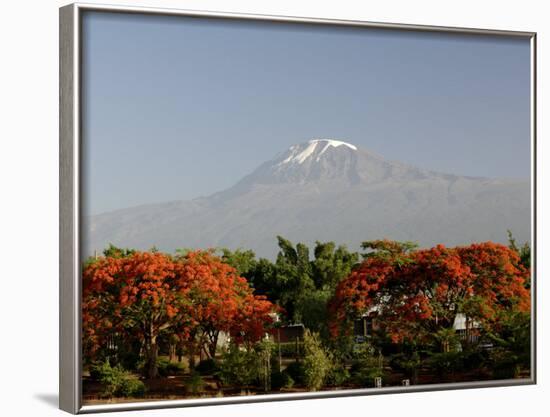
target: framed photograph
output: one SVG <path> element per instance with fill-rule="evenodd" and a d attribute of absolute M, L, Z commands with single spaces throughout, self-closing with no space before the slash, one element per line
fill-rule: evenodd
<path fill-rule="evenodd" d="M 536 380 L 535 326 L 536 250 L 535 33 L 147 8 L 73 4 L 60 8 L 60 408 L 77 413 L 533 384 Z"/>

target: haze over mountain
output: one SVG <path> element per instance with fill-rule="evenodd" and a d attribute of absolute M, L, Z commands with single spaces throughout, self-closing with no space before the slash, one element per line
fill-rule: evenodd
<path fill-rule="evenodd" d="M 253 249 L 258 255 L 273 258 L 277 252 L 276 236 L 281 235 L 296 242 L 334 241 L 356 251 L 361 241 L 384 238 L 417 241 L 422 247 L 442 243 L 450 246 L 488 240 L 506 243 L 506 230 L 511 229 L 518 241 L 530 241 L 530 185 L 528 180 L 494 179 L 453 175 L 435 172 L 388 160 L 346 142 L 327 139 L 315 139 L 294 146 L 259 167 L 230 188 L 212 195 L 188 201 L 177 201 L 129 208 L 93 216 L 84 221 L 84 253 L 88 255 L 105 248 L 110 242 L 118 246 L 146 249 L 153 247 L 171 252 L 177 248 L 238 247 Z"/>

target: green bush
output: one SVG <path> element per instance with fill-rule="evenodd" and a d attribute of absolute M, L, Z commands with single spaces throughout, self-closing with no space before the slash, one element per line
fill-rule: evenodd
<path fill-rule="evenodd" d="M 392 356 L 390 361 L 390 365 L 394 370 L 403 372 L 406 376 L 410 378 L 414 378 L 416 374 L 422 363 L 422 361 L 418 352 L 413 352 L 409 353 L 400 353 Z"/>
<path fill-rule="evenodd" d="M 141 397 L 145 394 L 146 390 L 145 384 L 136 377 L 132 376 L 128 377 L 122 379 L 122 383 L 120 389 L 120 394 L 125 397 Z"/>
<path fill-rule="evenodd" d="M 376 366 L 371 366 L 364 364 L 357 363 L 353 364 L 350 370 L 350 378 L 353 383 L 362 387 L 375 387 L 375 378 L 384 378 L 384 373 L 383 369 Z"/>
<path fill-rule="evenodd" d="M 284 388 L 289 389 L 293 387 L 294 381 L 292 377 L 288 373 L 284 372 L 275 372 L 271 374 L 271 385 L 272 389 L 277 390 Z"/>
<path fill-rule="evenodd" d="M 218 363 L 213 359 L 207 359 L 200 361 L 198 365 L 196 365 L 195 370 L 197 372 L 202 375 L 212 375 L 218 372 L 219 368 Z"/>
<path fill-rule="evenodd" d="M 369 344 L 364 343 L 356 348 L 353 355 L 353 362 L 350 371 L 350 379 L 356 384 L 362 387 L 375 387 L 375 378 L 384 378 L 383 362 L 383 358 L 380 353 Z"/>
<path fill-rule="evenodd" d="M 121 396 L 128 397 L 138 397 L 143 396 L 146 390 L 145 384 L 135 376 L 125 370 L 119 365 L 112 367 L 108 361 L 105 362 L 95 367 L 94 372 L 102 386 L 103 390 L 101 395 L 108 398 Z"/>
<path fill-rule="evenodd" d="M 332 360 L 331 355 L 326 352 L 323 347 L 318 333 L 312 333 L 306 330 L 304 334 L 304 346 L 305 354 L 303 362 L 304 372 L 304 381 L 307 388 L 313 391 L 320 389 L 324 384 L 327 376 L 332 366 Z"/>
<path fill-rule="evenodd" d="M 462 352 L 463 358 L 463 365 L 465 370 L 471 370 L 478 369 L 484 365 L 487 361 L 486 352 L 479 350 L 470 350 Z"/>
<path fill-rule="evenodd" d="M 186 390 L 190 393 L 195 395 L 201 391 L 204 387 L 205 384 L 203 379 L 199 373 L 195 372 L 193 372 L 188 380 L 186 384 Z"/>
<path fill-rule="evenodd" d="M 222 360 L 219 365 L 218 375 L 222 383 L 225 385 L 244 386 L 251 385 L 257 381 L 258 377 L 259 362 L 256 352 L 252 350 L 251 351 L 241 350 L 237 345 L 232 345 L 222 354 Z"/>
<path fill-rule="evenodd" d="M 296 384 L 301 385 L 305 385 L 305 370 L 303 364 L 300 362 L 293 362 L 287 366 L 283 373 L 287 374 Z"/>
<path fill-rule="evenodd" d="M 437 353 L 433 354 L 429 357 L 427 361 L 427 365 L 437 373 L 440 377 L 446 376 L 464 368 L 464 355 L 460 352 L 446 352 L 442 353 Z"/>
<path fill-rule="evenodd" d="M 104 363 L 94 363 L 89 367 L 90 378 L 95 381 L 100 381 L 102 373 L 101 371 L 103 364 Z"/>
<path fill-rule="evenodd" d="M 521 369 L 520 365 L 521 361 L 519 357 L 511 352 L 501 349 L 495 349 L 491 354 L 491 364 L 492 366 L 493 378 L 498 379 L 506 379 L 515 378 L 519 376 Z"/>
<path fill-rule="evenodd" d="M 167 358 L 158 358 L 157 361 L 158 372 L 159 376 L 163 377 L 172 376 L 180 374 L 184 372 L 184 365 L 181 363 L 170 362 Z"/>
<path fill-rule="evenodd" d="M 350 372 L 343 366 L 338 364 L 334 364 L 330 370 L 327 375 L 326 382 L 328 385 L 336 387 L 341 386 L 347 382 L 350 378 Z"/>

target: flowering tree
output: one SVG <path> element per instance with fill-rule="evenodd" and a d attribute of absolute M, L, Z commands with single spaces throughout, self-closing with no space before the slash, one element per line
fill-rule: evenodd
<path fill-rule="evenodd" d="M 145 360 L 145 374 L 152 379 L 157 376 L 158 337 L 163 331 L 177 326 L 184 327 L 190 323 L 189 310 L 189 289 L 179 280 L 173 260 L 169 256 L 160 253 L 134 252 L 127 256 L 119 257 L 106 256 L 93 261 L 84 268 L 83 277 L 83 322 L 84 344 L 88 354 L 92 356 L 99 347 L 105 344 L 114 333 L 129 333 L 139 336 L 143 341 Z"/>
<path fill-rule="evenodd" d="M 255 296 L 245 279 L 238 276 L 235 269 L 225 264 L 210 252 L 198 251 L 175 257 L 155 252 L 129 252 L 122 254 L 110 251 L 109 255 L 91 261 L 83 269 L 83 334 L 85 354 L 90 358 L 116 334 L 133 334 L 143 341 L 145 361 L 145 373 L 150 379 L 157 376 L 158 337 L 162 334 L 174 334 L 194 345 L 198 339 L 199 348 L 207 346 L 206 350 L 210 355 L 214 354 L 220 330 L 229 332 L 238 327 L 242 338 L 258 339 L 271 320 L 268 313 L 275 308 L 262 297 Z"/>
<path fill-rule="evenodd" d="M 270 314 L 275 310 L 275 306 L 261 296 L 254 295 L 252 290 L 245 278 L 240 277 L 235 269 L 208 251 L 188 252 L 185 256 L 177 257 L 177 273 L 182 283 L 189 291 L 190 304 L 189 313 L 194 325 L 190 334 L 184 336 L 192 350 L 198 347 L 203 350 L 209 357 L 214 357 L 219 335 L 222 331 L 232 335 L 238 340 L 255 342 L 260 339 L 272 321 Z"/>
<path fill-rule="evenodd" d="M 529 311 L 530 307 L 529 291 L 526 287 L 530 273 L 521 264 L 517 253 L 505 246 L 490 242 L 455 248 L 446 248 L 442 244 L 430 249 L 415 250 L 410 246 L 388 241 L 376 241 L 370 247 L 376 250 L 367 255 L 365 261 L 339 284 L 329 306 L 331 318 L 330 331 L 333 336 L 350 332 L 353 320 L 370 311 L 376 311 L 381 325 L 394 342 L 406 340 L 426 341 L 442 330 L 452 328 L 456 314 L 461 311 L 469 318 L 487 327 L 498 326 L 503 313 L 510 310 Z"/>

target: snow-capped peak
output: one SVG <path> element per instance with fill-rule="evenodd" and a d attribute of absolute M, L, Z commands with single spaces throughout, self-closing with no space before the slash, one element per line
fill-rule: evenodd
<path fill-rule="evenodd" d="M 316 153 L 316 160 L 319 161 L 320 156 L 331 147 L 336 147 L 344 146 L 356 151 L 357 151 L 357 147 L 351 144 L 342 141 L 329 139 L 313 139 L 304 144 L 298 145 L 294 145 L 289 148 L 288 155 L 285 159 L 280 162 L 279 165 L 291 163 L 296 163 L 301 164 L 308 158 Z"/>

